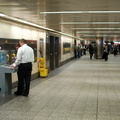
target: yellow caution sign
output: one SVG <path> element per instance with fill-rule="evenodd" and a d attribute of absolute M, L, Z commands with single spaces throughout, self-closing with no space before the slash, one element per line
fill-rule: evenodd
<path fill-rule="evenodd" d="M 40 68 L 45 68 L 45 58 L 40 58 Z"/>
<path fill-rule="evenodd" d="M 40 76 L 43 77 L 47 77 L 48 75 L 48 69 L 42 68 L 40 68 Z"/>
<path fill-rule="evenodd" d="M 40 64 L 40 76 L 43 77 L 47 77 L 48 75 L 48 69 L 46 69 L 46 63 L 45 65 L 46 61 L 45 63 L 45 58 L 40 58 L 39 62 Z"/>

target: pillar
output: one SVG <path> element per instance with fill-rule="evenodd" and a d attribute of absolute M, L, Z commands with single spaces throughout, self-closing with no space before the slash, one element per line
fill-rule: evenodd
<path fill-rule="evenodd" d="M 103 49 L 103 38 L 98 37 L 97 39 L 96 37 L 96 49 L 97 51 L 96 50 L 97 55 L 97 59 L 102 59 Z"/>

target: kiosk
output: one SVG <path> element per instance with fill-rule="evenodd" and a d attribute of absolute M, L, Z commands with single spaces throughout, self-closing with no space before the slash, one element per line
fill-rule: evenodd
<path fill-rule="evenodd" d="M 7 63 L 6 60 L 6 56 L 7 52 L 4 50 L 0 50 L 0 95 L 3 95 L 1 96 L 5 95 L 4 96 L 9 95 L 11 94 L 12 86 L 11 72 L 12 73 L 17 72 L 17 69 L 10 69 L 10 67 Z"/>

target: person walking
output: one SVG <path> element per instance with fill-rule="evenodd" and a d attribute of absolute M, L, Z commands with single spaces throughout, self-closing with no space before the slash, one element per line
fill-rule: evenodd
<path fill-rule="evenodd" d="M 97 58 L 97 48 L 95 44 L 93 48 L 94 52 L 94 58 L 98 59 Z"/>
<path fill-rule="evenodd" d="M 113 52 L 115 57 L 117 54 L 117 45 L 114 46 L 114 51 Z"/>
<path fill-rule="evenodd" d="M 75 44 L 74 46 L 74 55 L 76 59 L 77 57 L 77 48 Z"/>
<path fill-rule="evenodd" d="M 104 48 L 104 58 L 106 62 L 108 59 L 108 47 L 106 45 Z"/>
<path fill-rule="evenodd" d="M 80 51 L 81 53 L 81 48 L 80 44 L 78 44 L 77 49 L 77 56 L 79 59 L 81 55 Z"/>
<path fill-rule="evenodd" d="M 92 59 L 94 51 L 94 49 L 92 45 L 90 43 L 89 45 L 89 49 L 90 59 Z"/>
<path fill-rule="evenodd" d="M 18 84 L 17 91 L 13 93 L 17 96 L 21 95 L 26 96 L 30 95 L 29 94 L 30 84 L 31 77 L 32 65 L 34 61 L 34 52 L 32 48 L 26 44 L 26 40 L 25 39 L 21 39 L 19 42 L 20 46 L 22 46 L 18 49 L 17 56 L 15 61 L 11 66 L 10 64 L 11 69 L 13 69 L 18 66 L 19 66 L 18 73 Z"/>

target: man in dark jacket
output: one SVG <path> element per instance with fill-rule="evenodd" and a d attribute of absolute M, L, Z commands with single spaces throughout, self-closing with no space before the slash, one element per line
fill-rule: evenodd
<path fill-rule="evenodd" d="M 94 50 L 93 46 L 90 44 L 89 45 L 89 49 L 90 59 L 92 59 Z"/>

